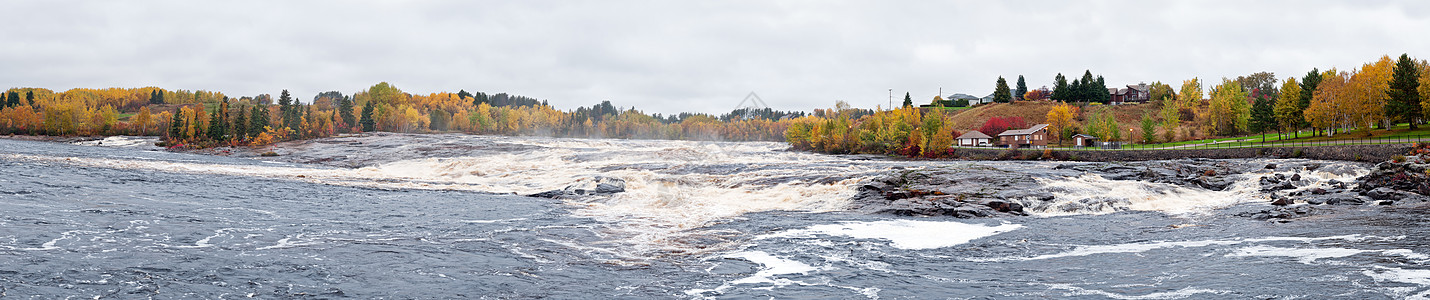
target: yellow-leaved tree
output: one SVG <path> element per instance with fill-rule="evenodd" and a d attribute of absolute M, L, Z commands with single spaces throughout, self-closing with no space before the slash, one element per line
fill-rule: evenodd
<path fill-rule="evenodd" d="M 1223 78 L 1223 82 L 1213 89 L 1212 96 L 1206 114 L 1208 118 L 1205 123 L 1211 134 L 1229 135 L 1247 131 L 1250 107 L 1247 101 L 1248 95 L 1238 81 Z"/>
<path fill-rule="evenodd" d="M 1277 129 L 1283 128 L 1291 130 L 1297 130 L 1303 119 L 1302 114 L 1303 110 L 1299 106 L 1299 98 L 1301 94 L 1301 88 L 1295 77 L 1288 77 L 1281 87 L 1281 92 L 1273 106 L 1273 112 L 1279 125 Z"/>
<path fill-rule="evenodd" d="M 143 106 L 140 110 L 134 117 L 133 121 L 134 125 L 140 127 L 140 135 L 148 135 L 148 130 L 152 123 L 152 116 L 151 111 L 148 106 Z"/>
<path fill-rule="evenodd" d="M 1347 112 L 1348 117 L 1353 126 L 1367 132 L 1373 124 L 1387 125 L 1388 118 L 1385 109 L 1387 105 L 1389 85 L 1395 62 L 1388 56 L 1382 56 L 1377 62 L 1365 64 L 1351 75 L 1347 83 L 1346 99 L 1347 103 L 1341 106 L 1352 110 Z"/>
<path fill-rule="evenodd" d="M 1419 93 L 1422 108 L 1421 112 L 1426 115 L 1426 119 L 1430 119 L 1430 63 L 1425 60 L 1418 61 L 1419 77 L 1418 81 L 1420 86 L 1417 89 Z"/>
<path fill-rule="evenodd" d="M 1344 126 L 1348 120 L 1346 103 L 1348 91 L 1347 87 L 1350 75 L 1345 72 L 1337 72 L 1334 68 L 1322 75 L 1321 81 L 1313 93 L 1310 104 L 1304 113 L 1306 121 L 1318 130 L 1326 130 L 1327 134 L 1334 134 L 1336 127 Z"/>
<path fill-rule="evenodd" d="M 1196 77 L 1184 81 L 1177 96 L 1180 108 L 1194 108 L 1199 106 L 1203 97 L 1203 90 L 1202 83 Z"/>
<path fill-rule="evenodd" d="M 1065 103 L 1060 103 L 1048 111 L 1045 123 L 1049 124 L 1053 129 L 1053 135 L 1057 136 L 1057 140 L 1059 144 L 1063 143 L 1063 131 L 1074 126 L 1073 121 L 1074 117 L 1077 113 L 1077 108 Z"/>

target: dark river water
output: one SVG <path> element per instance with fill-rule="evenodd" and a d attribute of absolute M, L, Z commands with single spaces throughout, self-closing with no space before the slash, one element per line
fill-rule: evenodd
<path fill-rule="evenodd" d="M 144 139 L 118 138 L 80 145 L 0 139 L 0 298 L 35 299 L 78 298 L 277 298 L 690 299 L 694 298 L 763 299 L 1058 299 L 1424 299 L 1430 296 L 1430 249 L 1425 206 L 1326 206 L 1321 214 L 1281 223 L 1240 217 L 1235 212 L 1269 208 L 1254 187 L 1212 191 L 1100 179 L 1051 169 L 1058 163 L 972 162 L 906 162 L 785 152 L 779 144 L 587 140 L 439 135 L 381 135 L 338 138 L 279 147 L 277 158 L 240 158 L 155 151 Z M 1033 216 L 974 219 L 873 215 L 844 211 L 858 181 L 897 168 L 967 167 L 971 165 L 1025 173 L 1051 185 L 1075 183 L 1091 186 L 1082 192 L 1131 200 L 1116 212 L 1033 212 Z M 624 194 L 558 199 L 518 196 L 580 184 L 598 177 L 620 178 L 627 185 Z"/>

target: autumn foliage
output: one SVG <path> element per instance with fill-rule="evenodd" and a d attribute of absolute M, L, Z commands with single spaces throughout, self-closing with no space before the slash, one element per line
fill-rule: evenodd
<path fill-rule="evenodd" d="M 785 139 L 796 149 L 838 154 L 847 153 L 860 153 L 931 157 L 941 157 L 947 155 L 955 137 L 959 134 L 951 127 L 948 118 L 940 108 L 923 108 L 905 107 L 893 110 L 881 110 L 855 119 L 846 104 L 840 102 L 835 108 L 822 110 L 814 116 L 796 118 L 785 133 Z"/>
<path fill-rule="evenodd" d="M 262 145 L 289 140 L 306 139 L 367 131 L 410 132 L 460 132 L 476 134 L 608 138 L 672 139 L 749 141 L 783 141 L 787 127 L 800 115 L 766 110 L 720 116 L 693 114 L 666 117 L 646 114 L 638 110 L 616 108 L 608 102 L 570 111 L 558 110 L 535 99 L 506 94 L 452 93 L 409 94 L 387 83 L 380 83 L 349 97 L 335 91 L 322 93 L 307 103 L 294 98 L 285 91 L 277 98 L 267 95 L 233 98 L 217 92 L 176 90 L 170 91 L 152 87 L 133 89 L 75 89 L 59 93 L 39 88 L 14 88 L 0 95 L 0 133 L 47 135 L 159 135 L 170 146 L 197 147 Z"/>
<path fill-rule="evenodd" d="M 978 131 L 988 135 L 996 137 L 1003 132 L 1008 130 L 1015 129 L 1028 128 L 1027 124 L 1023 118 L 1019 117 L 992 117 L 981 126 Z"/>

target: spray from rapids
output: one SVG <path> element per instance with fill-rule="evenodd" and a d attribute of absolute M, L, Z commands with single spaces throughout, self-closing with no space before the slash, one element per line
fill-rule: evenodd
<path fill-rule="evenodd" d="M 601 140 L 506 137 L 481 137 L 486 142 L 526 145 L 523 150 L 475 153 L 469 156 L 403 159 L 360 168 L 336 168 L 304 164 L 270 163 L 234 164 L 187 160 L 165 160 L 101 157 L 81 158 L 12 153 L 0 158 L 121 169 L 146 169 L 169 172 L 261 177 L 336 185 L 391 189 L 454 190 L 526 195 L 565 188 L 571 184 L 597 177 L 616 178 L 625 182 L 625 192 L 564 200 L 577 207 L 573 213 L 605 223 L 602 227 L 614 245 L 605 248 L 620 258 L 648 257 L 653 253 L 685 254 L 724 250 L 726 238 L 737 233 L 712 231 L 701 228 L 748 213 L 767 211 L 827 212 L 846 209 L 854 192 L 853 186 L 866 178 L 887 171 L 890 162 L 856 162 L 847 157 L 785 151 L 782 143 Z"/>
<path fill-rule="evenodd" d="M 778 151 L 785 146 L 777 143 L 722 143 L 708 142 L 553 139 L 526 139 L 509 141 L 537 146 L 536 150 L 487 156 L 421 159 L 396 162 L 357 170 L 370 176 L 393 176 L 429 182 L 446 182 L 470 186 L 478 190 L 503 193 L 530 194 L 562 188 L 580 180 L 597 177 L 617 178 L 625 182 L 626 192 L 609 195 L 585 197 L 567 201 L 580 207 L 576 214 L 619 225 L 613 228 L 629 242 L 635 253 L 689 253 L 712 245 L 692 245 L 685 240 L 694 237 L 722 236 L 720 232 L 709 232 L 696 229 L 747 213 L 778 210 L 819 212 L 845 209 L 854 191 L 851 186 L 882 171 L 882 167 L 850 163 L 846 158 L 805 153 Z"/>

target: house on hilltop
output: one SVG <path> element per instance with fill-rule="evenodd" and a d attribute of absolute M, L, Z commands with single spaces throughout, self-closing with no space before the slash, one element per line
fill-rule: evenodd
<path fill-rule="evenodd" d="M 1150 98 L 1150 86 L 1145 83 L 1140 83 L 1137 85 L 1127 85 L 1126 88 L 1108 88 L 1109 94 L 1111 94 L 1110 104 L 1140 103 L 1147 102 Z"/>
<path fill-rule="evenodd" d="M 999 135 L 999 144 L 1006 145 L 1010 148 L 1022 148 L 1026 147 L 1039 148 L 1045 148 L 1048 142 L 1049 132 L 1047 128 L 1048 124 L 1038 124 L 1026 129 L 1008 130 Z"/>

